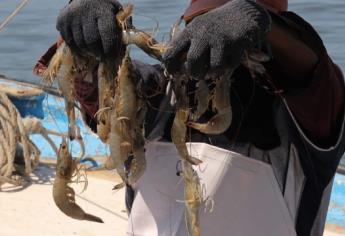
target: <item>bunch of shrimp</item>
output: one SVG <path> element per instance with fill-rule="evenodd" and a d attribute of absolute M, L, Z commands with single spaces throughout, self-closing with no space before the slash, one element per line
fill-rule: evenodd
<path fill-rule="evenodd" d="M 115 168 L 124 182 L 115 187 L 120 188 L 125 184 L 134 185 L 143 174 L 146 168 L 145 150 L 144 149 L 145 142 L 143 125 L 147 107 L 144 98 L 138 96 L 144 92 L 137 90 L 136 81 L 138 76 L 134 68 L 127 49 L 120 65 L 115 81 L 115 92 L 110 116 L 111 124 L 109 137 L 110 151 L 110 156 L 106 163 L 106 168 Z M 135 44 L 152 56 L 161 60 L 161 52 L 151 46 L 157 42 L 150 36 L 142 31 L 130 28 L 127 22 L 133 10 L 133 5 L 128 5 L 119 12 L 116 17 L 118 23 L 123 30 L 122 37 L 124 45 Z M 124 163 L 132 153 L 133 158 L 127 174 L 124 169 Z"/>
<path fill-rule="evenodd" d="M 199 81 L 199 87 L 195 98 L 198 104 L 197 108 L 194 114 L 194 119 L 198 119 L 203 113 L 207 111 L 209 106 L 210 100 L 212 104 L 212 111 L 217 113 L 212 117 L 205 123 L 198 123 L 194 121 L 188 122 L 188 126 L 201 132 L 207 134 L 221 134 L 225 132 L 229 127 L 231 123 L 232 119 L 232 112 L 230 98 L 230 80 L 232 71 L 227 72 L 229 73 L 225 73 L 216 80 L 214 82 L 215 86 L 210 93 L 205 81 Z"/>
<path fill-rule="evenodd" d="M 115 97 L 113 101 L 113 107 L 111 113 L 111 128 L 109 144 L 110 144 L 110 157 L 106 165 L 107 168 L 116 168 L 124 183 L 131 185 L 137 181 L 144 172 L 146 165 L 145 154 L 144 147 L 145 143 L 143 127 L 144 118 L 146 109 L 143 100 L 138 95 L 135 80 L 138 76 L 134 69 L 127 50 L 125 56 L 123 59 L 118 71 L 116 83 Z M 133 154 L 134 158 L 130 166 L 128 175 L 124 170 L 124 163 L 130 154 Z M 124 186 L 121 183 L 118 187 Z"/>
<path fill-rule="evenodd" d="M 232 111 L 230 98 L 231 78 L 234 71 L 233 68 L 229 68 L 209 76 L 215 85 L 212 91 L 210 91 L 205 80 L 200 80 L 198 83 L 198 88 L 195 94 L 195 99 L 197 102 L 197 107 L 193 115 L 194 121 L 188 123 L 188 126 L 201 132 L 207 134 L 222 134 L 230 127 L 232 119 Z M 253 79 L 258 75 L 261 75 L 265 73 L 265 69 L 261 62 L 269 61 L 269 56 L 261 52 L 255 51 L 246 51 L 244 60 L 242 62 L 243 66 L 247 67 Z M 205 123 L 197 123 L 196 120 L 208 110 L 211 101 L 212 111 L 217 113 Z"/>
<path fill-rule="evenodd" d="M 99 110 L 96 114 L 97 120 L 97 133 L 100 139 L 105 143 L 109 143 L 110 123 L 111 123 L 110 118 L 110 109 L 112 105 L 112 100 L 114 96 L 115 89 L 115 85 L 116 69 L 115 63 L 109 60 L 104 60 L 99 63 L 98 70 L 98 82 Z"/>

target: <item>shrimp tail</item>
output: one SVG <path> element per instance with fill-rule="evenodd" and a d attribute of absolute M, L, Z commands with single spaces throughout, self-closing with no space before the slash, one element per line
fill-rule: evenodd
<path fill-rule="evenodd" d="M 114 186 L 112 190 L 117 190 L 122 188 L 126 186 L 125 182 L 121 182 L 123 183 L 120 183 Z"/>
<path fill-rule="evenodd" d="M 140 151 L 136 151 L 134 154 L 135 158 L 132 160 L 128 177 L 128 184 L 131 185 L 132 185 L 138 181 L 140 177 L 144 174 L 146 167 L 146 163 L 144 147 L 142 147 Z"/>
<path fill-rule="evenodd" d="M 96 216 L 86 213 L 85 214 L 84 219 L 90 221 L 101 223 L 104 223 L 102 219 Z"/>
<path fill-rule="evenodd" d="M 198 130 L 203 133 L 208 134 L 221 134 L 225 132 L 229 127 L 231 125 L 232 119 L 232 111 L 230 106 L 226 108 L 225 108 L 207 122 L 206 123 L 188 122 L 187 125 L 189 127 Z"/>

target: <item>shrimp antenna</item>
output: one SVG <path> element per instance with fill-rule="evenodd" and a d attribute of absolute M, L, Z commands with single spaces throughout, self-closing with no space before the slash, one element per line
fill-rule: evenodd
<path fill-rule="evenodd" d="M 135 13 L 132 14 L 134 15 L 141 16 L 149 19 L 153 21 L 154 23 L 155 21 L 155 26 L 153 26 L 152 30 L 151 37 L 155 37 L 153 36 L 157 35 L 159 28 L 159 21 L 154 17 L 139 13 L 135 12 Z M 146 31 L 145 27 L 144 29 L 141 30 Z"/>

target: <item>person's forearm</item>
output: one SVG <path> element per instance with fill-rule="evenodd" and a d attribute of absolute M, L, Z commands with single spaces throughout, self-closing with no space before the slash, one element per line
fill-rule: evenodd
<path fill-rule="evenodd" d="M 318 61 L 318 56 L 299 38 L 298 33 L 290 29 L 287 29 L 283 26 L 273 22 L 272 25 L 272 30 L 268 33 L 268 37 L 272 50 L 273 58 L 278 64 L 282 66 L 284 75 L 294 81 L 290 81 L 292 82 L 305 84 L 306 80 L 310 79 L 310 74 L 314 69 Z"/>

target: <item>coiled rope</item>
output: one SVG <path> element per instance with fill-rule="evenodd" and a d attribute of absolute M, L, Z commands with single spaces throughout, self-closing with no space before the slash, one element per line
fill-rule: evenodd
<path fill-rule="evenodd" d="M 16 170 L 15 165 L 14 165 L 17 146 L 21 146 L 23 150 L 23 157 L 25 166 L 25 170 L 23 174 L 27 176 L 31 173 L 34 166 L 38 164 L 40 152 L 34 143 L 30 140 L 27 132 L 23 124 L 21 116 L 16 108 L 9 99 L 5 93 L 0 92 L 0 186 L 6 182 L 12 184 L 19 186 L 23 184 L 21 178 L 14 178 L 13 174 Z"/>

